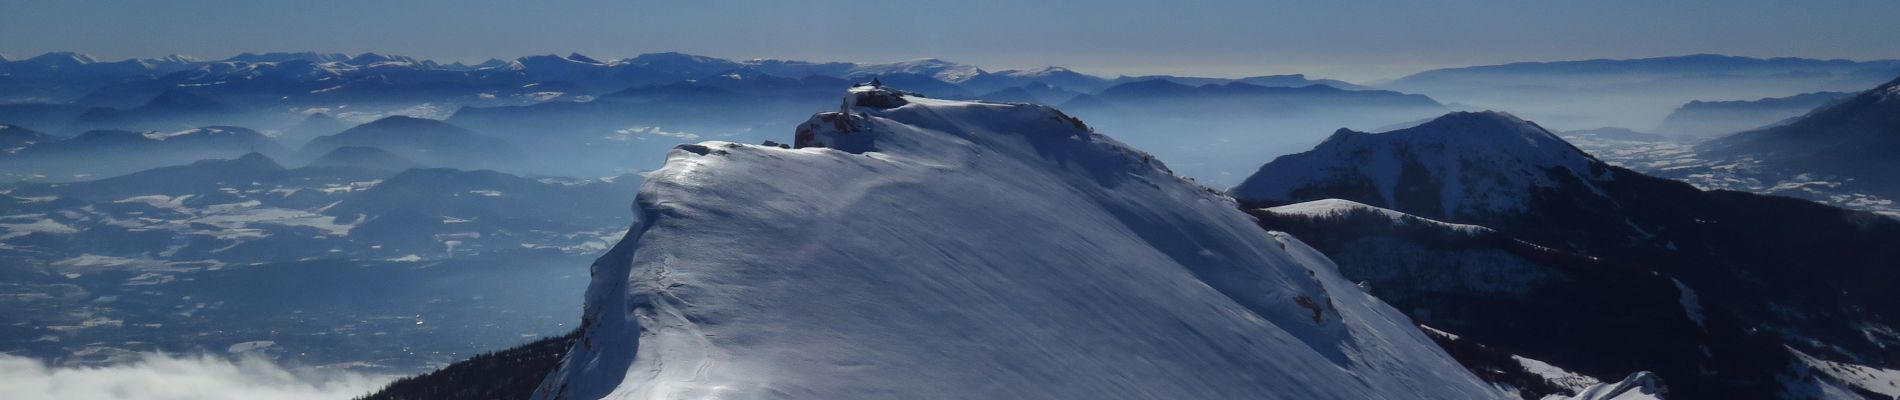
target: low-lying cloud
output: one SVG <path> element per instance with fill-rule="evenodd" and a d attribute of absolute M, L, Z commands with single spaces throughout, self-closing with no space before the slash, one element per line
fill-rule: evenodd
<path fill-rule="evenodd" d="M 98 367 L 53 367 L 37 359 L 0 354 L 0 399 L 36 400 L 43 399 L 81 400 L 209 400 L 232 399 L 289 400 L 349 399 L 365 395 L 394 378 L 341 371 L 303 368 L 288 368 L 258 356 L 245 356 L 233 359 L 206 355 L 196 356 L 180 356 L 152 353 L 143 355 L 137 361 Z"/>

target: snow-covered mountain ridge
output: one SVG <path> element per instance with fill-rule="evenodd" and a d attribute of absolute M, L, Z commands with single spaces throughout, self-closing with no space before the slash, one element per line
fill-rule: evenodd
<path fill-rule="evenodd" d="M 635 203 L 641 222 L 594 266 L 582 339 L 540 389 L 543 398 L 1289 398 L 1497 398 L 1499 394 L 1462 369 L 1400 314 L 1342 278 L 1326 258 L 1290 236 L 1261 230 L 1228 198 L 1172 175 L 1163 165 L 1049 107 L 937 100 L 866 86 L 850 91 L 840 112 L 818 114 L 799 128 L 799 149 L 714 142 L 680 146 L 648 180 Z"/>

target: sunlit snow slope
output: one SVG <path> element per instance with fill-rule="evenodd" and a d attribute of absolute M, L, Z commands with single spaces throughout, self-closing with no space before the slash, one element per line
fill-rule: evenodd
<path fill-rule="evenodd" d="M 645 183 L 635 204 L 641 222 L 595 265 L 586 303 L 584 336 L 540 391 L 547 398 L 1073 399 L 1484 399 L 1498 396 L 1423 336 L 1405 317 L 1341 278 L 1325 257 L 1289 236 L 1262 231 L 1226 197 L 1172 175 L 1163 165 L 1048 107 L 945 101 L 861 86 L 847 94 L 841 113 L 821 113 L 799 128 L 797 149 L 718 142 L 681 146 Z"/>

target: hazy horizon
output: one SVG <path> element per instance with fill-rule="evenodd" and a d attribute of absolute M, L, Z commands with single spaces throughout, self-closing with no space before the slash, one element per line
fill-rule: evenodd
<path fill-rule="evenodd" d="M 423 1 L 393 5 L 355 0 L 315 4 L 259 4 L 188 0 L 175 2 L 37 2 L 0 4 L 0 51 L 18 59 L 51 51 L 78 51 L 109 59 L 157 57 L 175 53 L 214 59 L 245 52 L 300 51 L 397 54 L 448 62 L 577 52 L 604 59 L 670 50 L 731 59 L 771 58 L 819 61 L 885 62 L 937 58 L 998 70 L 1059 66 L 1104 76 L 1166 74 L 1226 77 L 1295 73 L 1361 82 L 1388 79 L 1434 68 L 1530 61 L 1642 58 L 1693 54 L 1869 60 L 1900 57 L 1900 25 L 1890 23 L 1900 12 L 1900 3 L 1865 0 L 1788 3 L 1750 0 L 1747 8 L 1728 2 L 1684 2 L 1661 4 L 1622 0 L 1576 4 L 1382 1 L 1347 4 L 1285 4 L 1213 2 L 1162 5 L 1124 0 L 1105 1 L 1090 7 L 1050 4 L 857 4 L 846 1 L 801 4 L 743 1 L 707 5 L 587 0 L 557 4 Z"/>

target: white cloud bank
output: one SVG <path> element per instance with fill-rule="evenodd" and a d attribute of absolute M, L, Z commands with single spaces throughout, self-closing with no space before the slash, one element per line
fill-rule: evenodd
<path fill-rule="evenodd" d="M 51 399 L 74 400 L 211 400 L 234 399 L 285 400 L 349 399 L 367 394 L 394 378 L 338 371 L 286 368 L 261 357 L 249 356 L 233 359 L 210 356 L 189 357 L 160 354 L 144 354 L 138 361 L 103 367 L 51 367 L 36 359 L 0 354 L 0 399 L 27 400 Z"/>

